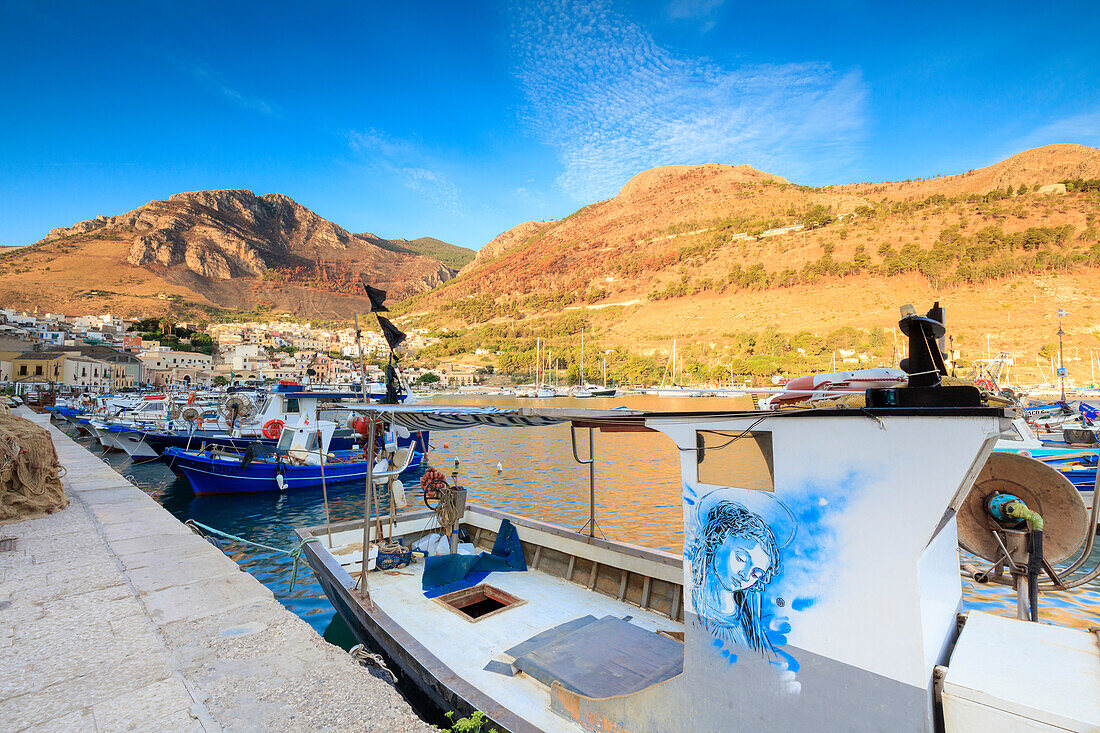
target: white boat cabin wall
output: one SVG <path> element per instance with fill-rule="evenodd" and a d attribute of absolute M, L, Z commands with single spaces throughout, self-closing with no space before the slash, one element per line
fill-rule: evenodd
<path fill-rule="evenodd" d="M 302 390 L 293 392 L 287 391 L 275 391 L 266 396 L 257 413 L 256 417 L 249 420 L 248 423 L 263 427 L 271 421 L 276 420 L 288 425 L 295 423 L 303 416 L 314 422 L 322 418 L 341 423 L 350 412 L 328 409 L 319 412 L 319 405 L 323 403 L 335 403 L 362 399 L 362 394 L 347 392 L 311 392 Z M 244 422 L 239 420 L 238 427 Z"/>
<path fill-rule="evenodd" d="M 591 730 L 793 731 L 806 730 L 927 731 L 934 730 L 933 667 L 944 662 L 956 635 L 961 588 L 952 500 L 970 486 L 1008 420 L 986 412 L 969 416 L 894 416 L 875 418 L 852 412 L 787 414 L 762 421 L 749 417 L 707 422 L 651 417 L 646 425 L 669 436 L 680 447 L 684 518 L 685 657 L 683 674 L 633 694 L 605 699 L 588 698 L 553 685 L 551 708 Z"/>
<path fill-rule="evenodd" d="M 312 419 L 309 415 L 303 413 L 295 423 L 286 425 L 280 434 L 277 447 L 291 462 L 303 465 L 320 465 L 331 457 L 328 452 L 329 446 L 337 425 L 333 421 Z"/>

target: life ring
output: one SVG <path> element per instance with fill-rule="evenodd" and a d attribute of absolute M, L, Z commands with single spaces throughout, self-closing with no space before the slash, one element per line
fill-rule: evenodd
<path fill-rule="evenodd" d="M 270 420 L 263 425 L 262 431 L 265 438 L 274 440 L 279 438 L 285 423 L 280 419 L 275 418 Z"/>
<path fill-rule="evenodd" d="M 189 404 L 190 405 L 194 403 L 196 397 L 196 393 L 195 392 L 191 392 L 188 397 L 187 404 Z"/>

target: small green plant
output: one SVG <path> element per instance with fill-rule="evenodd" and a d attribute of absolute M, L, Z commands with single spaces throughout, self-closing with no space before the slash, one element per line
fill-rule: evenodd
<path fill-rule="evenodd" d="M 480 711 L 475 711 L 468 717 L 462 718 L 455 720 L 453 711 L 448 711 L 445 715 L 451 723 L 451 728 L 447 729 L 452 733 L 481 733 L 483 727 L 488 721 L 484 713 Z M 497 733 L 496 728 L 490 728 L 487 733 Z"/>

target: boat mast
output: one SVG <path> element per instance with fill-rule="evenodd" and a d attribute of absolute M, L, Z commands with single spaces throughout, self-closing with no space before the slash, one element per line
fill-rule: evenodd
<path fill-rule="evenodd" d="M 1061 324 L 1061 319 L 1066 312 L 1061 309 L 1058 310 L 1059 328 L 1057 334 L 1059 338 L 1059 363 L 1058 374 L 1060 386 L 1061 397 L 1061 401 L 1065 403 L 1065 396 L 1064 379 L 1065 373 L 1063 355 L 1063 337 L 1064 333 Z"/>
<path fill-rule="evenodd" d="M 580 374 L 579 385 L 583 388 L 585 384 L 584 365 L 584 329 L 582 325 L 581 336 L 581 343 L 580 366 Z"/>

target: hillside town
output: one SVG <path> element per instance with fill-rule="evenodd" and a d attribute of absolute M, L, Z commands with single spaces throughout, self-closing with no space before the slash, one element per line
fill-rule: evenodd
<path fill-rule="evenodd" d="M 358 341 L 355 328 L 317 328 L 309 324 L 287 321 L 217 323 L 202 328 L 186 322 L 161 323 L 158 319 L 122 318 L 108 313 L 97 315 L 33 314 L 0 308 L 0 388 L 19 394 L 56 390 L 97 393 L 141 387 L 187 389 L 288 380 L 347 386 L 358 381 L 361 367 L 372 380 L 382 379 L 381 363 L 388 351 L 384 336 L 376 329 L 361 328 Z M 450 366 L 435 370 L 413 369 L 404 372 L 407 381 L 453 388 L 472 385 L 477 378 L 473 369 Z M 413 353 L 436 341 L 421 333 L 409 333 L 406 349 Z"/>

